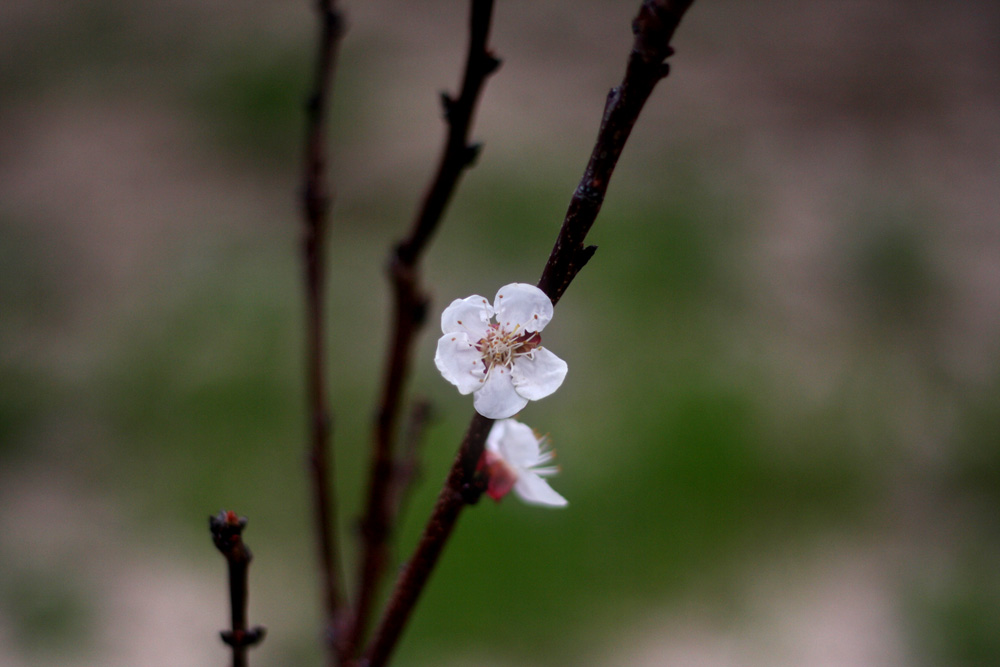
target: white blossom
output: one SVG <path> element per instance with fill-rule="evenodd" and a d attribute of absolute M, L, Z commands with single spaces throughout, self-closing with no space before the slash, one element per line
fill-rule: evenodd
<path fill-rule="evenodd" d="M 484 455 L 484 467 L 489 477 L 487 492 L 494 500 L 499 500 L 511 490 L 527 504 L 554 507 L 562 507 L 568 504 L 565 498 L 551 488 L 544 478 L 559 472 L 556 466 L 540 467 L 554 459 L 554 453 L 546 448 L 546 438 L 538 436 L 526 425 L 511 419 L 503 419 L 494 424 L 486 440 Z"/>
<path fill-rule="evenodd" d="M 512 283 L 499 290 L 492 306 L 485 298 L 477 295 L 455 300 L 442 313 L 442 335 L 438 343 L 434 362 L 445 379 L 454 384 L 463 395 L 474 393 L 474 407 L 483 416 L 495 419 L 511 417 L 525 407 L 529 400 L 538 400 L 551 394 L 561 385 L 567 372 L 567 363 L 541 345 L 541 331 L 553 317 L 552 301 L 537 286 L 521 283 Z"/>

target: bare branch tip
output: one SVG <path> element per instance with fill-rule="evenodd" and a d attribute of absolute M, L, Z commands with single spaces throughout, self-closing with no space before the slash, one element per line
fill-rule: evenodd
<path fill-rule="evenodd" d="M 232 555 L 234 549 L 241 545 L 241 534 L 248 522 L 248 518 L 239 516 L 233 511 L 222 510 L 217 514 L 209 516 L 209 526 L 214 544 L 219 551 L 229 559 Z"/>

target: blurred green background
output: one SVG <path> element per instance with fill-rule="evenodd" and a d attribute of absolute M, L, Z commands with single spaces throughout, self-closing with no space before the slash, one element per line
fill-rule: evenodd
<path fill-rule="evenodd" d="M 523 411 L 522 420 L 552 436 L 563 471 L 551 484 L 571 502 L 562 512 L 487 501 L 464 515 L 398 652 L 397 665 L 741 665 L 1000 665 L 1000 73 L 1000 8 L 995 3 L 722 1 L 695 3 L 674 41 L 673 73 L 656 91 L 634 132 L 590 240 L 601 248 L 560 303 L 545 341 L 571 368 L 563 390 Z M 270 630 L 252 665 L 319 665 L 319 616 L 305 477 L 297 193 L 305 89 L 316 35 L 309 2 L 12 2 L 0 14 L 0 663 L 12 667 L 226 664 L 217 633 L 228 621 L 224 563 L 209 542 L 206 516 L 227 507 L 250 517 L 251 619 Z M 452 299 L 538 278 L 593 141 L 606 93 L 623 72 L 636 1 L 497 2 L 492 45 L 505 64 L 486 88 L 473 134 L 486 148 L 467 176 L 425 260 L 434 303 L 410 389 L 434 402 L 421 483 L 407 508 L 394 559 L 406 559 L 444 476 L 472 409 L 432 367 L 436 313 Z M 437 93 L 457 87 L 467 35 L 465 2 L 345 2 L 348 28 L 336 76 L 331 167 L 336 196 L 331 234 L 330 379 L 344 541 L 350 559 L 389 313 L 384 265 L 390 245 L 404 234 L 444 137 Z"/>

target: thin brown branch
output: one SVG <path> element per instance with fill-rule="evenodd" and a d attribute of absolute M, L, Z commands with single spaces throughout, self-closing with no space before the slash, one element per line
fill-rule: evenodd
<path fill-rule="evenodd" d="M 246 517 L 238 517 L 234 511 L 222 511 L 217 515 L 209 517 L 209 525 L 215 546 L 227 560 L 231 615 L 231 630 L 220 632 L 222 641 L 232 648 L 232 667 L 248 667 L 247 649 L 261 642 L 265 634 L 265 629 L 260 626 L 247 628 L 248 571 L 252 556 L 250 549 L 242 540 L 242 532 L 247 523 Z"/>
<path fill-rule="evenodd" d="M 416 549 L 399 578 L 371 645 L 360 664 L 364 667 L 379 667 L 386 664 L 451 534 L 464 507 L 477 502 L 485 488 L 475 474 L 476 465 L 481 458 L 485 440 L 494 421 L 478 414 L 473 416 L 448 477 L 439 495 L 432 513 Z"/>
<path fill-rule="evenodd" d="M 307 104 L 303 198 L 303 227 L 302 246 L 305 274 L 306 302 L 306 362 L 310 441 L 308 453 L 313 502 L 313 519 L 316 532 L 328 642 L 328 665 L 340 665 L 340 649 L 348 616 L 343 595 L 337 541 L 336 510 L 332 492 L 333 462 L 330 449 L 332 417 L 329 411 L 326 383 L 325 313 L 327 256 L 326 243 L 331 196 L 327 184 L 327 120 L 336 56 L 342 32 L 342 18 L 333 0 L 319 1 L 317 8 L 321 25 L 314 83 Z"/>
<path fill-rule="evenodd" d="M 679 23 L 694 0 L 645 0 L 633 24 L 635 40 L 622 83 L 609 92 L 598 136 L 582 178 L 573 196 L 557 239 L 537 286 L 556 304 L 574 278 L 596 251 L 596 246 L 584 246 L 584 239 L 599 213 L 614 169 L 639 114 L 657 83 L 669 73 L 669 67 L 665 61 L 673 52 L 670 42 Z"/>
<path fill-rule="evenodd" d="M 424 323 L 428 300 L 420 284 L 419 260 L 439 222 L 462 174 L 474 161 L 480 147 L 469 143 L 469 135 L 476 105 L 488 76 L 497 69 L 499 62 L 486 48 L 492 18 L 493 0 L 473 0 L 471 7 L 469 44 L 462 84 L 458 97 L 442 96 L 448 129 L 446 142 L 434 178 L 427 191 L 407 237 L 396 246 L 390 260 L 389 271 L 394 296 L 392 334 L 375 428 L 366 509 L 361 525 L 363 543 L 354 626 L 348 646 L 351 653 L 362 645 L 377 594 L 387 563 L 393 515 L 394 477 L 401 468 L 395 463 L 397 433 L 404 386 L 412 362 L 414 338 Z"/>
<path fill-rule="evenodd" d="M 693 1 L 645 0 L 633 24 L 635 40 L 622 83 L 610 92 L 594 149 L 579 186 L 573 196 L 558 238 L 538 284 L 555 304 L 596 248 L 582 244 L 599 211 L 612 173 L 631 130 L 656 83 L 669 73 L 665 61 L 673 52 L 669 43 L 680 20 Z M 476 413 L 471 422 L 458 454 L 413 556 L 400 576 L 378 628 L 361 664 L 365 667 L 380 667 L 386 664 L 443 549 L 465 505 L 477 502 L 483 491 L 482 480 L 475 474 L 492 421 Z"/>

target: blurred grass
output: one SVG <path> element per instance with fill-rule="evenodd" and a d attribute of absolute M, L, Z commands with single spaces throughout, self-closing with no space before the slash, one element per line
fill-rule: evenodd
<path fill-rule="evenodd" d="M 38 660 L 55 659 L 80 653 L 85 653 L 93 648 L 93 629 L 92 625 L 94 597 L 80 582 L 66 576 L 54 576 L 52 571 L 40 568 L 32 572 L 18 572 L 16 576 L 0 576 L 0 603 L 3 607 L 16 609 L 20 612 L 13 617 L 12 640 L 31 657 Z"/>
<path fill-rule="evenodd" d="M 0 337 L 5 343 L 5 351 L 0 357 L 0 462 L 11 464 L 28 449 L 28 444 L 43 425 L 58 384 L 42 360 L 37 358 L 38 347 L 33 339 L 61 320 L 67 309 L 67 299 L 60 286 L 54 267 L 67 260 L 65 244 L 49 242 L 44 233 L 25 225 L 16 217 L 0 211 L 0 301 L 3 305 L 0 320 Z"/>
<path fill-rule="evenodd" d="M 238 45 L 215 60 L 195 85 L 192 107 L 204 121 L 204 137 L 219 149 L 231 154 L 234 161 L 246 165 L 262 159 L 291 164 L 299 154 L 303 133 L 302 99 L 309 80 L 306 65 L 310 61 L 304 45 L 287 52 L 278 48 L 261 48 L 257 42 Z"/>
<path fill-rule="evenodd" d="M 996 601 L 1000 596 L 1000 580 L 993 559 L 987 555 L 995 549 L 994 536 L 985 536 L 964 548 L 957 568 L 943 581 L 923 581 L 908 590 L 907 611 L 916 630 L 915 643 L 923 656 L 919 664 L 965 667 L 992 664 L 1000 653 L 1000 624 L 996 612 Z"/>

